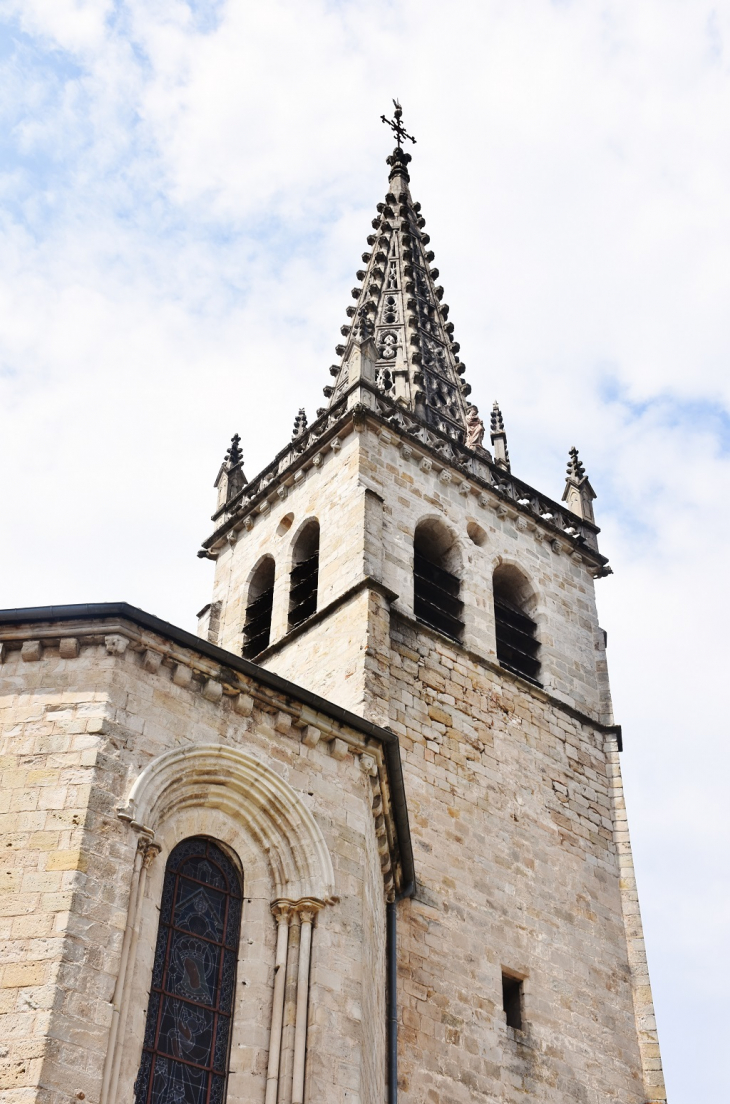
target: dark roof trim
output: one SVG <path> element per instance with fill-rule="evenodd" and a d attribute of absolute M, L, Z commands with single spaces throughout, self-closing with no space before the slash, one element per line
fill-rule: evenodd
<path fill-rule="evenodd" d="M 123 618 L 169 639 L 183 647 L 195 650 L 218 663 L 256 680 L 280 694 L 296 698 L 314 710 L 325 714 L 342 724 L 378 741 L 382 745 L 391 789 L 393 815 L 397 833 L 403 881 L 400 896 L 411 896 L 415 890 L 415 870 L 399 743 L 397 735 L 249 661 L 127 603 L 122 602 L 62 605 L 0 610 L 0 625 L 109 618 Z"/>

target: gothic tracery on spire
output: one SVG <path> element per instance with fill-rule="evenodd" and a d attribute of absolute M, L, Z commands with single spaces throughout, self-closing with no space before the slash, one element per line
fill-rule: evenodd
<path fill-rule="evenodd" d="M 388 158 L 390 187 L 372 222 L 373 232 L 367 238 L 370 249 L 362 255 L 363 267 L 355 273 L 359 284 L 351 290 L 354 303 L 346 312 L 351 322 L 341 328 L 343 339 L 335 348 L 341 364 L 329 369 L 337 381 L 323 390 L 332 407 L 356 381 L 350 367 L 355 347 L 372 338 L 372 364 L 368 357 L 359 359 L 359 371 L 392 400 L 429 425 L 462 444 L 482 448 L 482 438 L 466 400 L 472 388 L 463 380 L 464 366 L 459 357 L 460 349 L 438 279 L 440 272 L 431 263 L 435 260 L 420 203 L 412 201 L 408 166 L 412 156 L 401 148 L 403 137 L 413 139 L 401 126 L 402 108 L 395 100 L 395 122 L 383 118 L 396 133 L 398 144 Z"/>

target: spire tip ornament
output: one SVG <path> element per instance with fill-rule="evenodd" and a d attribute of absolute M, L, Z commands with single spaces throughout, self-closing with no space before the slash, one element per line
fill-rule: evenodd
<path fill-rule="evenodd" d="M 562 498 L 570 510 L 581 518 L 595 524 L 594 512 L 592 504 L 596 495 L 587 477 L 585 468 L 579 457 L 578 449 L 574 446 L 569 449 L 569 459 L 567 467 L 566 483 Z"/>
<path fill-rule="evenodd" d="M 394 109 L 394 118 L 390 121 L 385 115 L 381 115 L 381 121 L 390 127 L 396 136 L 398 150 L 402 149 L 402 140 L 405 139 L 409 140 L 416 145 L 416 138 L 407 133 L 401 121 L 403 112 L 402 107 L 397 99 L 393 99 Z"/>

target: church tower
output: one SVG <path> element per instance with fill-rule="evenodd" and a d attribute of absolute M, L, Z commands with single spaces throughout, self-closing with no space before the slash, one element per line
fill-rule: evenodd
<path fill-rule="evenodd" d="M 375 213 L 321 407 L 311 423 L 300 409 L 289 444 L 249 482 L 236 437 L 218 474 L 214 528 L 198 554 L 216 561 L 213 599 L 199 620 L 201 637 L 397 735 L 415 855 L 415 884 L 392 883 L 387 893 L 397 921 L 397 1034 L 399 1099 L 410 1104 L 515 1104 L 527 1099 L 553 1104 L 660 1104 L 666 1100 L 620 774 L 621 728 L 613 722 L 604 634 L 598 622 L 593 584 L 611 571 L 599 547 L 592 488 L 576 448 L 570 448 L 565 488 L 560 502 L 530 487 L 512 472 L 503 415 L 495 402 L 487 431 L 471 392 L 420 203 L 413 200 L 401 111 L 397 104 L 387 190 Z"/>
<path fill-rule="evenodd" d="M 214 528 L 198 554 L 216 561 L 214 593 L 194 635 L 123 602 L 0 610 L 0 933 L 0 1092 L 38 1104 L 299 1104 L 662 1104 L 666 1101 L 621 780 L 621 729 L 614 721 L 593 583 L 611 571 L 598 546 L 591 485 L 576 448 L 571 448 L 563 497 L 556 502 L 513 475 L 503 414 L 495 402 L 487 431 L 470 391 L 420 206 L 411 196 L 406 136 L 397 104 L 387 190 L 372 223 L 323 406 L 311 423 L 300 409 L 289 444 L 249 481 L 239 437 L 234 437 L 217 474 Z"/>

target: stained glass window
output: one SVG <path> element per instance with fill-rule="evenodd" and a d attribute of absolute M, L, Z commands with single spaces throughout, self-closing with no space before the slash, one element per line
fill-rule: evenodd
<path fill-rule="evenodd" d="M 232 862 L 214 841 L 197 836 L 180 842 L 170 854 L 166 868 L 141 1064 L 135 1085 L 135 1104 L 223 1104 L 225 1098 L 242 902 L 242 881 Z"/>

